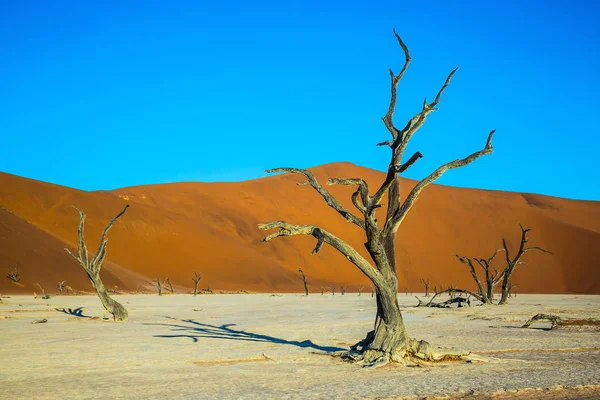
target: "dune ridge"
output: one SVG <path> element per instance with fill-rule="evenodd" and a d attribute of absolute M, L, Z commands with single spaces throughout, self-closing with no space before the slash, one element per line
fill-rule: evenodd
<path fill-rule="evenodd" d="M 260 242 L 265 233 L 256 228 L 259 223 L 282 219 L 292 223 L 317 225 L 343 238 L 365 256 L 363 232 L 329 208 L 312 188 L 295 185 L 303 178 L 291 175 L 278 175 L 238 183 L 207 183 L 191 182 L 129 187 L 108 191 L 86 192 L 0 172 L 0 266 L 4 271 L 20 263 L 23 286 L 17 286 L 6 278 L 0 279 L 0 294 L 33 292 L 38 282 L 53 294 L 60 279 L 76 290 L 93 291 L 84 272 L 62 248 L 76 245 L 78 216 L 71 206 L 75 205 L 87 213 L 86 236 L 90 252 L 95 251 L 103 227 L 126 203 L 132 206 L 110 231 L 107 260 L 101 274 L 109 287 L 125 291 L 150 291 L 149 280 L 168 276 L 178 292 L 191 291 L 193 272 L 205 274 L 199 287 L 225 291 L 286 292 L 303 292 L 298 267 L 307 273 L 310 291 L 320 292 L 320 286 L 345 285 L 348 291 L 357 291 L 360 286 L 369 293 L 368 280 L 342 256 L 326 245 L 318 255 L 311 255 L 315 239 L 306 237 L 283 238 L 269 243 Z M 401 227 L 398 236 L 398 272 L 401 291 L 421 292 L 420 278 L 429 278 L 433 286 L 455 284 L 470 289 L 475 287 L 464 265 L 454 259 L 453 253 L 475 257 L 487 257 L 500 246 L 503 235 L 514 249 L 520 238 L 519 223 L 532 229 L 529 243 L 552 251 L 554 255 L 532 252 L 525 255 L 527 263 L 515 271 L 514 282 L 518 293 L 600 293 L 600 278 L 597 261 L 600 257 L 600 202 L 571 200 L 532 194 L 457 188 L 433 184 L 423 192 Z M 373 187 L 383 179 L 384 173 L 348 163 L 333 163 L 311 169 L 322 183 L 329 177 L 362 177 Z M 330 187 L 331 191 L 342 204 L 352 210 L 350 187 Z M 401 196 L 405 196 L 416 181 L 402 179 Z"/>

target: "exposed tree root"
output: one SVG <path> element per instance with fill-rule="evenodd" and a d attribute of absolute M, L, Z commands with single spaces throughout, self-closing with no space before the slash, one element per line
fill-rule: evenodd
<path fill-rule="evenodd" d="M 374 330 L 368 333 L 366 338 L 352 346 L 349 351 L 341 351 L 329 354 L 331 355 L 367 368 L 376 368 L 381 367 L 389 363 L 397 363 L 409 367 L 415 367 L 427 365 L 438 362 L 443 362 L 462 361 L 466 362 L 481 361 L 488 361 L 485 357 L 479 356 L 471 353 L 458 350 L 435 350 L 427 341 L 410 338 L 406 344 L 397 346 L 390 351 L 386 351 L 370 348 L 373 342 L 374 336 Z"/>

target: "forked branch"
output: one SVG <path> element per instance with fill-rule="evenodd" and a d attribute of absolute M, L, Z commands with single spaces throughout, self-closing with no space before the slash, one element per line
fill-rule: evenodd
<path fill-rule="evenodd" d="M 306 235 L 315 237 L 317 240 L 317 245 L 311 254 L 316 254 L 321 248 L 324 242 L 329 244 L 341 253 L 373 281 L 380 281 L 381 275 L 379 271 L 355 250 L 349 245 L 339 238 L 328 232 L 315 226 L 309 225 L 293 225 L 283 221 L 276 221 L 258 225 L 259 229 L 265 230 L 280 229 L 266 236 L 262 241 L 266 242 L 281 236 L 293 236 Z"/>

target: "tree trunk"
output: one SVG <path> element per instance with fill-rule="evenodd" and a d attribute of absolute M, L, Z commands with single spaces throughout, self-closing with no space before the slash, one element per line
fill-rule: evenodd
<path fill-rule="evenodd" d="M 503 277 L 502 286 L 501 298 L 498 304 L 501 305 L 507 304 L 509 288 L 511 275 L 512 275 L 512 272 L 507 271 Z"/>
<path fill-rule="evenodd" d="M 128 312 L 121 304 L 110 297 L 99 276 L 97 273 L 97 276 L 93 276 L 88 273 L 88 276 L 98 295 L 104 308 L 111 314 L 112 314 L 115 321 L 128 321 Z"/>

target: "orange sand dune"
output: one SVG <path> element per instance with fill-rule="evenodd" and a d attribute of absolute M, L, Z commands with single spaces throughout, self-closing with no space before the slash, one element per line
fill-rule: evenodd
<path fill-rule="evenodd" d="M 203 272 L 202 288 L 267 292 L 303 291 L 298 267 L 306 271 L 311 291 L 319 291 L 321 286 L 346 285 L 348 290 L 355 291 L 362 285 L 369 292 L 367 279 L 341 255 L 326 245 L 318 255 L 310 255 L 316 240 L 306 237 L 280 238 L 268 243 L 260 242 L 265 233 L 256 228 L 259 223 L 282 219 L 291 223 L 319 225 L 346 240 L 367 257 L 362 232 L 329 208 L 312 188 L 295 184 L 301 176 L 281 175 L 240 183 L 179 183 L 125 188 L 112 191 L 86 192 L 0 173 L 0 267 L 4 272 L 18 262 L 21 266 L 24 286 L 20 287 L 4 278 L 0 279 L 0 293 L 32 292 L 36 281 L 54 291 L 58 280 L 64 280 L 75 289 L 92 290 L 84 272 L 62 249 L 75 245 L 77 237 L 78 216 L 72 204 L 87 213 L 86 236 L 90 251 L 95 251 L 104 225 L 128 203 L 132 206 L 109 233 L 108 258 L 102 274 L 108 286 L 128 290 L 150 290 L 148 280 L 169 277 L 179 292 L 191 290 L 193 271 Z M 600 202 L 570 200 L 537 195 L 457 188 L 435 185 L 425 190 L 400 229 L 398 243 L 398 270 L 401 290 L 422 291 L 419 278 L 430 278 L 432 285 L 458 284 L 469 289 L 475 289 L 465 266 L 454 259 L 453 253 L 485 258 L 501 245 L 503 235 L 515 249 L 520 238 L 519 223 L 531 228 L 529 243 L 553 251 L 553 255 L 530 251 L 523 259 L 529 263 L 519 267 L 514 276 L 517 291 L 535 293 L 600 293 L 600 278 L 597 261 L 600 257 Z M 383 179 L 384 173 L 345 163 L 336 163 L 313 168 L 316 177 L 324 183 L 328 177 L 362 177 L 374 188 Z M 350 200 L 351 188 L 332 187 L 331 191 L 348 209 L 353 209 Z M 404 197 L 415 183 L 404 179 L 401 193 Z"/>

